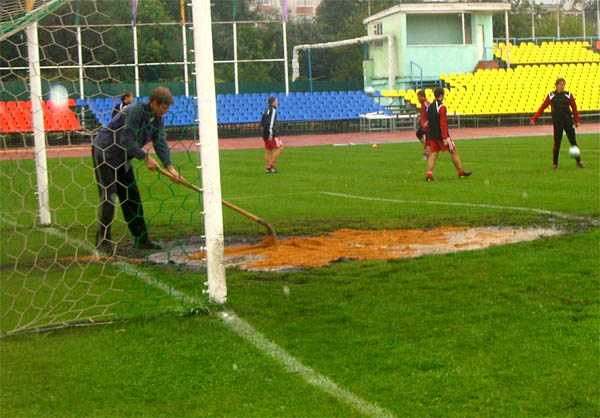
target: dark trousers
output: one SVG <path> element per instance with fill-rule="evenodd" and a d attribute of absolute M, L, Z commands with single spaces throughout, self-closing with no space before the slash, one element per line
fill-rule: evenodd
<path fill-rule="evenodd" d="M 96 180 L 98 186 L 100 201 L 98 212 L 98 225 L 96 237 L 96 246 L 100 245 L 107 241 L 111 242 L 111 227 L 114 217 L 114 212 L 118 197 L 123 215 L 133 236 L 136 238 L 136 242 L 143 241 L 148 238 L 147 228 L 144 217 L 140 194 L 137 186 L 133 168 L 128 164 L 122 164 L 116 169 L 103 159 L 102 155 L 95 152 L 92 145 L 92 155 Z"/>
<path fill-rule="evenodd" d="M 566 123 L 556 123 L 555 121 L 554 125 L 554 135 L 553 158 L 553 164 L 558 165 L 558 160 L 560 148 L 563 136 L 563 131 L 565 132 L 569 141 L 571 145 L 577 145 L 575 131 L 574 127 L 572 122 Z M 580 156 L 576 160 L 578 163 L 580 160 Z"/>

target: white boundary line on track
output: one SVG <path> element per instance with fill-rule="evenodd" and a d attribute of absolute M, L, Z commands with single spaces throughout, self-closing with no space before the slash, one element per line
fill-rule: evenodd
<path fill-rule="evenodd" d="M 340 387 L 328 377 L 318 373 L 311 368 L 303 364 L 281 347 L 268 339 L 261 333 L 244 320 L 231 311 L 225 312 L 217 312 L 217 316 L 226 327 L 253 345 L 260 351 L 275 360 L 286 370 L 292 374 L 298 375 L 305 380 L 308 384 L 312 385 L 363 414 L 376 417 L 395 417 L 391 413 L 358 397 L 350 392 Z M 141 270 L 134 265 L 124 262 L 115 262 L 114 265 L 120 268 L 125 273 L 140 279 L 147 284 L 171 296 L 196 305 L 203 305 L 202 300 L 178 290 L 173 287 L 155 280 L 151 275 Z M 77 239 L 69 238 L 67 234 L 54 227 L 43 228 L 52 235 L 62 238 L 98 256 L 98 252 L 88 243 Z M 0 215 L 0 221 L 16 227 L 25 227 L 15 222 Z"/>
<path fill-rule="evenodd" d="M 459 206 L 476 207 L 530 212 L 550 215 L 566 219 L 591 221 L 594 224 L 598 224 L 599 221 L 585 217 L 572 215 L 540 209 L 523 207 L 507 206 L 485 204 L 452 202 L 417 200 L 392 199 L 384 198 L 352 195 L 348 194 L 320 191 L 319 194 L 331 196 L 351 199 L 397 203 L 425 204 L 434 205 Z"/>

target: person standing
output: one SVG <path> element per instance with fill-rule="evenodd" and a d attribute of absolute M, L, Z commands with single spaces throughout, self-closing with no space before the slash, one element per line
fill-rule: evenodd
<path fill-rule="evenodd" d="M 265 153 L 266 173 L 277 173 L 278 171 L 275 166 L 275 163 L 284 148 L 279 137 L 277 122 L 277 110 L 278 102 L 276 97 L 270 97 L 268 100 L 268 107 L 263 112 L 261 120 L 261 124 L 263 128 L 263 138 L 265 149 Z"/>
<path fill-rule="evenodd" d="M 115 106 L 114 107 L 112 111 L 111 118 L 112 119 L 128 105 L 132 103 L 134 99 L 133 93 L 131 91 L 127 91 L 121 96 L 121 100 L 120 103 Z"/>
<path fill-rule="evenodd" d="M 578 146 L 574 126 L 578 128 L 580 119 L 575 100 L 573 95 L 569 92 L 565 90 L 566 82 L 564 78 L 558 78 L 555 83 L 555 91 L 548 94 L 545 100 L 537 112 L 530 120 L 530 124 L 533 126 L 546 108 L 551 105 L 554 138 L 553 153 L 553 168 L 557 170 L 559 153 L 563 135 L 563 131 L 567 134 L 567 138 L 572 146 Z M 585 167 L 579 155 L 576 159 L 576 163 L 579 168 Z"/>
<path fill-rule="evenodd" d="M 430 155 L 429 137 L 428 130 L 427 111 L 430 104 L 429 100 L 426 97 L 425 90 L 420 90 L 417 94 L 418 99 L 421 105 L 420 112 L 419 124 L 419 128 L 416 132 L 417 137 L 424 147 L 424 151 L 423 160 L 428 160 Z"/>
<path fill-rule="evenodd" d="M 431 152 L 428 162 L 426 181 L 434 181 L 433 172 L 438 155 L 440 151 L 444 152 L 446 151 L 450 152 L 451 158 L 456 168 L 459 178 L 465 178 L 471 175 L 472 172 L 463 170 L 461 161 L 457 150 L 453 140 L 449 136 L 447 121 L 447 109 L 443 103 L 444 95 L 444 89 L 438 86 L 434 91 L 435 101 L 429 105 L 427 113 L 429 132 L 429 140 Z"/>
<path fill-rule="evenodd" d="M 133 169 L 130 164 L 132 158 L 144 161 L 147 168 L 155 172 L 159 167 L 158 162 L 141 148 L 151 141 L 155 151 L 164 165 L 170 173 L 174 182 L 183 179 L 175 169 L 170 158 L 170 149 L 167 142 L 163 116 L 173 102 L 173 97 L 166 87 L 158 87 L 152 92 L 148 103 L 139 102 L 126 107 L 111 120 L 107 125 L 102 127 L 93 141 L 92 153 L 95 175 L 100 197 L 96 238 L 96 247 L 104 253 L 114 254 L 115 246 L 111 239 L 111 229 L 117 197 L 119 199 L 122 212 L 138 249 L 161 249 L 160 245 L 150 239 L 144 217 L 142 204 Z"/>

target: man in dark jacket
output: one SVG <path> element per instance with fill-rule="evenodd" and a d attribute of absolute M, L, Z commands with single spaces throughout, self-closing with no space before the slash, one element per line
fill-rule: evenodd
<path fill-rule="evenodd" d="M 551 106 L 554 131 L 553 162 L 553 168 L 557 170 L 558 164 L 558 160 L 563 131 L 567 134 L 567 138 L 572 146 L 577 146 L 575 131 L 573 125 L 578 128 L 580 119 L 574 97 L 571 93 L 565 90 L 566 81 L 562 78 L 558 78 L 555 84 L 556 90 L 548 94 L 545 100 L 537 112 L 530 120 L 530 124 L 534 125 L 537 120 L 548 106 Z M 578 168 L 585 168 L 580 156 L 579 156 L 575 158 Z"/>
<path fill-rule="evenodd" d="M 128 105 L 132 103 L 134 99 L 133 93 L 131 91 L 127 91 L 121 96 L 121 100 L 119 104 L 115 105 L 112 111 L 111 115 L 111 119 L 113 118 L 120 112 Z"/>
<path fill-rule="evenodd" d="M 261 121 L 261 124 L 263 128 L 263 137 L 265 149 L 265 153 L 266 173 L 277 173 L 278 171 L 275 167 L 275 163 L 284 148 L 278 134 L 277 123 L 277 109 L 278 103 L 276 97 L 270 97 L 268 100 L 268 107 L 263 113 Z"/>
<path fill-rule="evenodd" d="M 181 177 L 172 164 L 170 157 L 170 149 L 167 143 L 163 116 L 168 110 L 173 101 L 170 91 L 163 87 L 158 87 L 152 93 L 148 103 L 136 103 L 126 107 L 111 120 L 108 125 L 102 127 L 93 141 L 92 152 L 96 179 L 100 196 L 96 242 L 97 248 L 106 253 L 114 254 L 115 246 L 111 239 L 111 226 L 114 216 L 114 210 L 118 196 L 124 217 L 135 240 L 136 249 L 160 249 L 161 247 L 149 238 L 140 195 L 133 170 L 130 164 L 132 158 L 143 160 L 149 170 L 154 171 L 159 168 L 157 161 L 142 149 L 145 144 L 152 142 L 155 151 L 176 182 Z"/>

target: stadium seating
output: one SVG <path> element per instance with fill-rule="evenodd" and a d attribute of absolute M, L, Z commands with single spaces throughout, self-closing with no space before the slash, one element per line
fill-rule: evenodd
<path fill-rule="evenodd" d="M 9 101 L 7 102 L 0 102 L 0 133 L 8 133 L 33 132 L 31 102 L 29 101 Z M 76 116 L 69 107 L 76 106 L 75 100 L 69 99 L 67 105 L 57 104 L 50 101 L 42 101 L 42 105 L 44 117 L 44 127 L 46 132 L 59 131 L 70 131 L 82 129 L 79 121 Z"/>
<path fill-rule="evenodd" d="M 600 54 L 590 49 L 590 44 L 586 41 L 564 41 L 560 42 L 542 42 L 539 46 L 531 42 L 522 42 L 518 44 L 509 43 L 510 51 L 510 61 L 511 65 L 520 64 L 576 63 L 596 62 L 600 62 Z M 507 60 L 507 48 L 504 42 L 494 43 L 494 56 L 505 61 Z"/>
<path fill-rule="evenodd" d="M 288 122 L 359 119 L 361 114 L 375 112 L 391 113 L 368 96 L 363 91 L 335 91 L 333 92 L 311 92 L 273 93 L 218 94 L 216 98 L 218 124 L 225 125 L 255 123 L 260 122 L 262 113 L 267 105 L 267 101 L 270 96 L 277 97 L 279 104 L 278 122 Z M 197 102 L 193 97 L 181 96 L 175 96 L 173 104 L 165 116 L 166 126 L 186 126 L 195 124 L 197 119 Z M 86 101 L 100 125 L 110 122 L 112 108 L 119 102 L 119 98 L 93 98 Z"/>
<path fill-rule="evenodd" d="M 580 111 L 600 111 L 600 69 L 598 63 L 539 65 L 522 65 L 508 69 L 482 69 L 472 73 L 464 73 L 451 75 L 441 74 L 440 78 L 451 86 L 446 90 L 445 101 L 449 114 L 470 115 L 529 114 L 535 113 L 548 93 L 553 90 L 556 79 L 560 77 L 567 79 L 567 90 L 573 93 Z M 419 108 L 415 90 L 409 89 L 403 95 L 404 99 Z M 430 101 L 434 99 L 432 89 L 426 89 L 426 94 Z"/>

